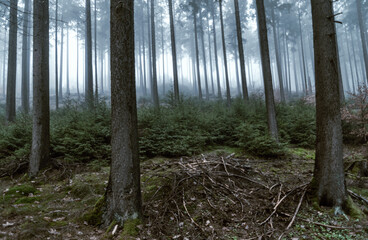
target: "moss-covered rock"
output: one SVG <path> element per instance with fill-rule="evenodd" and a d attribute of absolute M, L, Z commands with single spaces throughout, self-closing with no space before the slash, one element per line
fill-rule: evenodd
<path fill-rule="evenodd" d="M 106 203 L 105 200 L 105 196 L 102 196 L 96 203 L 93 209 L 89 212 L 85 214 L 82 218 L 82 220 L 87 222 L 89 224 L 95 226 L 100 226 L 102 223 L 102 216 L 104 207 Z"/>

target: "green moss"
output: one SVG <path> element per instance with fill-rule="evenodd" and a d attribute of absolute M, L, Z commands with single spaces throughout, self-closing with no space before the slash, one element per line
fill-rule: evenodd
<path fill-rule="evenodd" d="M 292 156 L 303 159 L 310 159 L 314 160 L 315 158 L 315 150 L 306 149 L 302 148 L 289 148 L 288 151 Z"/>
<path fill-rule="evenodd" d="M 102 223 L 102 216 L 104 207 L 106 202 L 105 201 L 105 196 L 102 196 L 96 203 L 93 209 L 89 212 L 85 214 L 82 218 L 83 221 L 87 221 L 88 224 L 95 226 L 100 226 Z"/>
<path fill-rule="evenodd" d="M 37 192 L 37 189 L 34 187 L 28 184 L 23 184 L 25 185 L 18 185 L 11 188 L 6 192 L 6 195 L 12 195 L 17 196 L 15 195 L 22 196 L 20 195 L 27 196 L 31 193 L 33 194 Z"/>
<path fill-rule="evenodd" d="M 17 199 L 15 203 L 16 204 L 20 204 L 35 203 L 33 202 L 38 201 L 41 199 L 38 197 L 22 197 L 18 199 Z"/>
<path fill-rule="evenodd" d="M 349 196 L 345 203 L 343 207 L 345 211 L 346 211 L 348 215 L 355 219 L 364 219 L 366 217 L 362 210 L 356 205 L 350 196 Z"/>
<path fill-rule="evenodd" d="M 123 230 L 120 236 L 120 239 L 127 239 L 130 237 L 134 237 L 138 236 L 139 232 L 139 229 L 136 227 L 141 224 L 142 224 L 142 222 L 141 220 L 137 218 L 138 219 L 130 219 L 125 221 L 123 226 Z"/>
<path fill-rule="evenodd" d="M 108 233 L 113 230 L 113 227 L 117 224 L 116 220 L 113 220 L 109 226 L 106 231 L 106 233 Z"/>
<path fill-rule="evenodd" d="M 50 227 L 61 227 L 69 225 L 68 224 L 68 222 L 64 221 L 58 221 L 54 222 L 50 222 Z"/>

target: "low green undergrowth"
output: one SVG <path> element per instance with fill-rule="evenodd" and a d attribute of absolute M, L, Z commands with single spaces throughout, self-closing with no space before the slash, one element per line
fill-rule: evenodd
<path fill-rule="evenodd" d="M 280 143 L 276 142 L 268 136 L 265 104 L 262 97 L 253 97 L 245 104 L 242 99 L 234 99 L 230 108 L 224 101 L 202 101 L 192 98 L 182 98 L 179 104 L 175 104 L 170 97 L 164 100 L 159 112 L 155 110 L 150 106 L 140 106 L 138 110 L 138 123 L 140 154 L 142 158 L 158 156 L 172 157 L 196 154 L 218 145 L 232 147 L 237 147 L 254 156 L 267 157 L 279 157 L 286 154 L 285 146 L 289 143 L 295 146 L 313 148 L 315 139 L 315 113 L 314 108 L 300 101 L 277 106 L 277 116 L 279 128 Z M 91 162 L 101 161 L 108 162 L 111 149 L 110 142 L 111 138 L 110 129 L 111 116 L 110 109 L 104 101 L 100 102 L 94 111 L 88 111 L 84 106 L 72 101 L 67 101 L 62 109 L 51 112 L 50 124 L 51 142 L 51 157 L 63 159 L 68 162 Z M 30 155 L 32 128 L 32 117 L 25 115 L 18 115 L 15 123 L 5 125 L 3 107 L 0 106 L 0 161 L 25 158 Z"/>

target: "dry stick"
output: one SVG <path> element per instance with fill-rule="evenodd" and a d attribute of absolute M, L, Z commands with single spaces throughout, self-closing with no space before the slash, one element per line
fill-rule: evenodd
<path fill-rule="evenodd" d="M 364 202 L 364 203 L 368 205 L 368 200 L 361 196 L 362 195 L 357 194 L 350 190 L 347 190 L 350 195 Z"/>
<path fill-rule="evenodd" d="M 190 213 L 189 213 L 187 208 L 186 205 L 184 198 L 184 190 L 183 193 L 183 204 L 184 208 L 192 223 L 204 233 L 206 232 L 194 221 L 195 220 L 191 217 Z"/>
<path fill-rule="evenodd" d="M 300 217 L 297 217 L 301 220 L 309 223 L 312 224 L 328 228 L 335 229 L 355 229 L 351 227 L 349 227 L 337 226 L 324 224 L 316 222 L 314 222 L 310 220 Z M 282 212 L 279 212 L 283 215 L 288 216 L 286 217 L 291 217 L 292 215 Z"/>
<path fill-rule="evenodd" d="M 292 219 L 286 229 L 286 230 L 290 229 L 290 228 L 294 222 L 296 217 L 298 213 L 304 198 L 305 194 L 307 190 L 305 189 L 303 192 L 303 193 L 301 197 L 298 205 L 292 218 Z"/>

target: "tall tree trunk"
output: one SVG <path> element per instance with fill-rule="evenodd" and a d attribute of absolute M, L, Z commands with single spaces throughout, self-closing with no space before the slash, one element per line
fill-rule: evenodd
<path fill-rule="evenodd" d="M 164 33 L 163 18 L 162 11 L 161 14 L 161 37 L 162 53 L 162 74 L 163 94 L 164 96 L 166 92 L 165 85 L 165 56 L 164 39 Z"/>
<path fill-rule="evenodd" d="M 217 86 L 218 96 L 221 100 L 222 99 L 221 86 L 220 81 L 219 66 L 218 59 L 217 40 L 216 28 L 215 21 L 215 10 L 214 5 L 212 0 L 209 0 L 212 14 L 212 26 L 213 30 L 214 46 L 215 61 L 216 69 Z"/>
<path fill-rule="evenodd" d="M 303 86 L 305 91 L 305 95 L 309 95 L 311 93 L 308 90 L 307 82 L 307 78 L 306 74 L 307 74 L 306 66 L 304 54 L 304 49 L 303 34 L 301 24 L 301 14 L 299 10 L 298 15 L 298 19 L 299 27 L 300 37 L 301 55 L 302 64 L 303 72 L 303 81 L 304 85 Z"/>
<path fill-rule="evenodd" d="M 97 104 L 99 99 L 98 92 L 98 75 L 97 56 L 98 56 L 97 51 L 97 0 L 94 0 L 94 50 L 95 56 L 94 60 L 95 70 L 95 96 L 96 102 Z"/>
<path fill-rule="evenodd" d="M 22 53 L 22 80 L 21 91 L 22 105 L 22 109 L 25 114 L 29 114 L 29 96 L 30 92 L 29 85 L 30 68 L 29 63 L 30 54 L 30 50 L 28 47 L 29 37 L 29 33 L 28 26 L 29 28 L 30 10 L 30 0 L 25 0 L 25 4 L 23 18 L 23 32 Z"/>
<path fill-rule="evenodd" d="M 58 78 L 58 56 L 58 8 L 59 8 L 58 4 L 58 0 L 56 0 L 55 6 L 56 4 L 55 19 L 55 93 L 56 109 L 60 108 L 59 107 L 59 92 L 58 85 L 59 87 Z M 78 26 L 77 28 L 77 39 L 78 37 Z M 78 72 L 78 67 L 77 70 Z"/>
<path fill-rule="evenodd" d="M 76 71 L 77 87 L 78 100 L 80 100 L 79 82 L 79 37 L 78 35 L 79 29 L 77 25 L 77 36 L 76 34 L 77 42 L 77 67 Z"/>
<path fill-rule="evenodd" d="M 147 14 L 148 20 L 147 18 L 148 25 L 147 23 L 148 31 L 148 56 L 149 60 L 148 63 L 149 77 L 148 81 L 150 85 L 151 95 L 151 97 L 153 97 L 152 94 L 152 58 L 152 42 L 151 27 L 151 23 L 149 3 L 147 0 Z"/>
<path fill-rule="evenodd" d="M 63 99 L 63 67 L 64 45 L 64 26 L 63 19 L 63 15 L 62 13 L 61 22 L 61 41 L 60 58 L 60 69 L 59 86 L 59 100 L 62 101 Z"/>
<path fill-rule="evenodd" d="M 173 72 L 174 88 L 174 96 L 177 102 L 178 100 L 179 102 L 179 91 L 178 74 L 177 65 L 176 46 L 175 33 L 174 22 L 173 11 L 172 0 L 168 0 L 169 6 L 170 26 L 171 43 L 172 53 Z"/>
<path fill-rule="evenodd" d="M 244 100 L 247 101 L 249 97 L 248 94 L 247 82 L 246 77 L 245 65 L 244 54 L 243 46 L 242 33 L 240 17 L 239 10 L 239 5 L 238 0 L 234 0 L 235 12 L 236 23 L 237 33 L 238 47 L 240 64 L 241 76 L 242 87 L 243 97 Z"/>
<path fill-rule="evenodd" d="M 154 107 L 157 109 L 159 108 L 159 99 L 158 94 L 157 79 L 157 75 L 156 56 L 156 50 L 155 31 L 155 25 L 154 18 L 155 20 L 154 4 L 155 6 L 154 0 L 151 0 L 151 24 L 152 52 L 152 89 L 151 87 L 152 94 L 152 98 Z"/>
<path fill-rule="evenodd" d="M 354 41 L 355 39 L 353 34 L 351 30 L 350 34 L 353 44 L 352 43 L 353 55 L 354 62 L 355 68 L 355 70 L 357 78 L 357 84 L 359 87 L 360 83 L 359 79 L 360 79 L 358 70 L 358 66 L 357 62 L 356 53 Z"/>
<path fill-rule="evenodd" d="M 270 61 L 267 32 L 266 19 L 264 4 L 264 0 L 256 0 L 257 16 L 258 24 L 258 28 L 260 47 L 261 54 L 262 68 L 264 83 L 266 103 L 267 113 L 267 117 L 269 134 L 278 142 L 278 130 L 276 118 L 276 113 L 274 99 Z"/>
<path fill-rule="evenodd" d="M 226 89 L 227 105 L 230 106 L 231 104 L 230 86 L 228 74 L 227 58 L 226 53 L 226 47 L 224 29 L 223 16 L 222 5 L 222 1 L 224 0 L 219 0 L 220 15 L 221 27 L 222 43 L 223 51 L 223 55 L 225 74 L 226 85 Z"/>
<path fill-rule="evenodd" d="M 115 221 L 122 225 L 128 220 L 142 218 L 142 207 L 140 183 L 140 166 L 138 152 L 138 135 L 135 80 L 134 41 L 134 0 L 123 1 L 117 0 L 111 0 L 111 78 L 111 101 L 112 123 L 112 133 L 111 140 L 112 152 L 109 182 L 105 194 L 105 208 L 102 216 L 105 227 Z"/>
<path fill-rule="evenodd" d="M 86 0 L 86 88 L 85 99 L 88 106 L 90 110 L 94 108 L 94 103 L 93 84 L 93 76 L 92 55 L 92 32 L 91 27 L 91 0 Z"/>
<path fill-rule="evenodd" d="M 364 0 L 356 0 L 357 11 L 358 15 L 359 29 L 360 31 L 361 41 L 363 52 L 365 71 L 365 72 L 366 77 L 368 78 L 368 56 L 367 49 L 366 33 L 367 27 L 366 29 L 365 23 L 363 19 L 362 12 L 362 1 Z M 365 84 L 368 80 L 366 79 L 365 78 Z"/>
<path fill-rule="evenodd" d="M 6 90 L 6 57 L 8 41 L 8 33 L 7 29 L 8 29 L 6 25 L 5 27 L 5 41 L 3 49 L 3 70 L 2 75 L 3 73 L 2 79 L 3 77 L 3 93 L 4 99 L 6 94 L 5 88 Z"/>
<path fill-rule="evenodd" d="M 342 207 L 347 199 L 343 162 L 341 117 L 340 110 L 340 98 L 337 54 L 335 28 L 333 14 L 333 4 L 331 1 L 319 0 L 311 0 L 312 10 L 313 29 L 314 39 L 314 53 L 316 64 L 316 127 L 317 140 L 316 149 L 316 155 L 313 184 L 313 188 L 320 204 L 329 206 Z"/>
<path fill-rule="evenodd" d="M 17 30 L 18 26 L 17 25 L 18 21 L 17 18 L 18 4 L 18 0 L 10 0 L 10 8 L 9 31 L 8 66 L 7 86 L 6 109 L 6 119 L 8 122 L 12 122 L 15 120 L 16 112 L 16 78 L 17 56 Z"/>
<path fill-rule="evenodd" d="M 280 54 L 279 49 L 278 34 L 276 28 L 276 21 L 274 11 L 274 6 L 272 6 L 271 9 L 272 24 L 274 43 L 276 58 L 277 71 L 278 75 L 280 92 L 281 102 L 284 103 L 286 102 L 285 93 L 284 94 L 283 78 L 281 62 Z"/>
<path fill-rule="evenodd" d="M 142 93 L 144 97 L 147 97 L 147 77 L 146 58 L 145 52 L 146 52 L 145 42 L 144 25 L 144 5 L 142 0 L 142 6 L 141 13 L 142 17 L 141 28 L 142 44 L 143 54 L 143 70 L 144 68 L 143 75 L 144 75 Z"/>
<path fill-rule="evenodd" d="M 238 54 L 236 50 L 234 51 L 235 53 L 234 59 L 235 67 L 236 76 L 237 86 L 238 96 L 241 97 L 242 97 L 241 87 L 240 85 L 239 74 L 238 59 Z"/>
<path fill-rule="evenodd" d="M 348 29 L 344 28 L 345 33 L 345 37 L 347 50 L 348 57 L 350 70 L 351 78 L 353 86 L 353 91 L 355 94 L 355 85 L 354 81 L 355 81 L 353 69 L 351 57 L 349 44 L 351 43 L 348 40 L 347 30 Z M 348 83 L 349 79 L 347 76 L 347 81 Z M 350 40 L 353 41 L 353 39 Z M 347 75 L 348 77 L 348 74 Z"/>
<path fill-rule="evenodd" d="M 211 33 L 209 21 L 209 13 L 210 13 L 208 9 L 207 10 L 206 18 L 207 24 L 207 32 L 209 48 L 208 47 L 209 55 L 210 70 L 211 76 L 211 88 L 212 92 L 210 92 L 214 95 L 215 94 L 214 85 L 213 71 L 212 56 L 212 50 L 211 37 Z M 207 1 L 207 7 L 209 3 L 208 0 Z"/>
<path fill-rule="evenodd" d="M 294 74 L 294 78 L 295 84 L 296 94 L 299 95 L 299 86 L 297 74 L 297 69 L 296 62 L 295 51 L 292 51 L 293 63 L 294 70 L 293 68 Z"/>
<path fill-rule="evenodd" d="M 49 0 L 34 0 L 34 20 L 33 25 L 34 29 L 33 38 L 33 118 L 32 141 L 32 149 L 30 158 L 29 173 L 32 178 L 37 175 L 40 169 L 45 167 L 49 164 L 50 140 L 50 121 L 49 98 Z"/>
<path fill-rule="evenodd" d="M 205 49 L 204 37 L 203 20 L 202 13 L 201 9 L 199 9 L 200 31 L 200 35 L 202 47 L 203 66 L 204 68 L 205 84 L 206 98 L 208 101 L 209 97 L 209 89 L 208 85 L 207 68 L 207 63 Z"/>
<path fill-rule="evenodd" d="M 102 94 L 103 96 L 104 92 L 104 74 L 103 76 L 104 72 L 104 51 L 101 47 L 100 52 L 100 91 Z"/>
<path fill-rule="evenodd" d="M 67 26 L 67 53 L 66 60 L 67 58 L 66 67 L 66 78 L 67 88 L 66 93 L 68 98 L 70 95 L 70 81 L 69 64 L 69 59 L 70 61 L 69 56 L 69 26 Z"/>
<path fill-rule="evenodd" d="M 201 86 L 200 69 L 199 54 L 198 41 L 197 24 L 197 16 L 198 6 L 195 6 L 193 9 L 194 26 L 195 42 L 195 49 L 196 61 L 197 79 L 196 78 L 198 85 L 198 93 L 199 99 L 202 99 L 202 91 Z"/>

